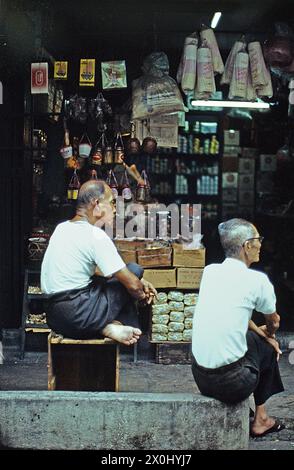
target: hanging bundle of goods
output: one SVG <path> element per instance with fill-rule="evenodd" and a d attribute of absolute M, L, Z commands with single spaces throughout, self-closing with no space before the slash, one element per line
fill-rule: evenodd
<path fill-rule="evenodd" d="M 233 69 L 233 73 L 230 84 L 229 93 L 229 99 L 234 99 L 247 100 L 248 71 L 249 73 L 249 56 L 244 47 L 244 49 L 237 53 L 235 57 L 234 65 Z"/>
<path fill-rule="evenodd" d="M 230 84 L 233 76 L 234 65 L 236 58 L 237 54 L 240 52 L 245 51 L 246 45 L 244 36 L 242 36 L 240 40 L 236 41 L 233 46 L 225 63 L 224 71 L 221 78 L 221 84 Z"/>
<path fill-rule="evenodd" d="M 214 74 L 213 68 L 212 55 L 211 49 L 206 45 L 205 41 L 203 41 L 200 48 L 198 49 L 197 58 L 197 81 L 194 96 L 197 99 L 209 99 L 216 90 Z"/>
<path fill-rule="evenodd" d="M 147 57 L 144 62 L 142 68 L 143 72 L 143 76 L 133 81 L 132 86 L 132 119 L 145 119 L 153 115 L 169 113 L 185 110 L 184 103 L 176 82 L 169 75 L 169 65 L 168 58 L 164 52 L 154 52 Z"/>
<path fill-rule="evenodd" d="M 135 125 L 132 121 L 131 124 L 131 133 L 130 138 L 127 143 L 127 154 L 130 155 L 136 155 L 140 153 L 141 147 L 140 141 L 135 135 Z"/>
<path fill-rule="evenodd" d="M 213 29 L 203 25 L 200 33 L 200 46 L 198 49 L 198 40 L 197 33 L 193 33 L 185 39 L 184 47 L 182 56 L 177 73 L 177 80 L 186 95 L 194 91 L 194 98 L 199 99 L 208 99 L 216 92 L 215 79 L 215 74 L 222 74 L 224 70 L 224 66 L 217 42 Z"/>
<path fill-rule="evenodd" d="M 262 51 L 261 44 L 257 41 L 248 43 L 248 54 L 246 50 L 246 43 L 243 36 L 240 40 L 235 42 L 226 62 L 224 72 L 221 79 L 221 84 L 229 84 L 229 99 L 254 101 L 258 98 L 266 97 L 270 98 L 273 94 L 272 82 L 270 72 L 265 63 Z"/>
<path fill-rule="evenodd" d="M 127 202 L 131 201 L 133 197 L 132 194 L 128 177 L 127 171 L 125 170 L 123 174 L 121 182 L 122 194 L 123 199 Z"/>
<path fill-rule="evenodd" d="M 180 84 L 183 91 L 186 94 L 193 91 L 195 87 L 196 81 L 197 50 L 198 46 L 198 40 L 197 33 L 192 33 L 190 36 L 186 37 L 183 52 L 177 73 L 177 82 Z"/>
<path fill-rule="evenodd" d="M 224 66 L 217 42 L 214 32 L 212 28 L 208 28 L 204 24 L 200 32 L 200 36 L 201 40 L 205 42 L 211 51 L 212 58 L 213 70 L 215 74 L 222 74 L 224 71 Z"/>

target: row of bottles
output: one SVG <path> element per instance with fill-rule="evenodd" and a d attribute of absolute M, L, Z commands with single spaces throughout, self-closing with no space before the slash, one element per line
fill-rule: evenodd
<path fill-rule="evenodd" d="M 218 193 L 218 176 L 213 176 L 203 175 L 197 179 L 197 194 L 202 195 L 217 195 Z"/>
<path fill-rule="evenodd" d="M 216 135 L 208 136 L 202 136 L 202 137 L 191 135 L 178 135 L 178 144 L 177 153 L 189 154 L 202 155 L 219 155 L 219 142 L 216 137 Z"/>
<path fill-rule="evenodd" d="M 171 159 L 157 155 L 156 154 L 155 158 L 148 159 L 147 164 L 147 171 L 151 173 L 158 174 L 168 174 L 172 173 Z"/>
<path fill-rule="evenodd" d="M 175 194 L 179 194 L 186 195 L 189 193 L 188 181 L 186 177 L 186 176 L 180 174 L 176 174 L 175 183 Z"/>
<path fill-rule="evenodd" d="M 159 195 L 172 195 L 174 192 L 173 187 L 170 183 L 161 181 L 160 183 L 155 184 L 153 188 L 154 194 Z"/>

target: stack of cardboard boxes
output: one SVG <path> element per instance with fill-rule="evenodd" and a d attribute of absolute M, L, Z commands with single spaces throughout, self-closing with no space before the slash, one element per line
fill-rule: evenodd
<path fill-rule="evenodd" d="M 184 245 L 179 243 L 167 244 L 160 244 L 160 242 L 147 240 L 138 240 L 118 239 L 114 241 L 119 252 L 123 259 L 126 263 L 135 262 L 144 268 L 144 278 L 153 284 L 155 288 L 162 288 L 197 289 L 199 288 L 205 262 L 205 248 L 193 249 L 185 249 Z"/>
<path fill-rule="evenodd" d="M 223 170 L 222 179 L 222 219 L 224 220 L 238 216 L 249 220 L 253 218 L 255 205 L 255 159 L 257 156 L 257 148 L 240 147 L 240 132 L 235 130 L 226 130 L 224 133 L 224 148 L 222 170 Z"/>

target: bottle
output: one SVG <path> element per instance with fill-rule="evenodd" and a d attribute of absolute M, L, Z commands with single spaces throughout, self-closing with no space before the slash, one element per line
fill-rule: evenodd
<path fill-rule="evenodd" d="M 67 198 L 70 200 L 75 200 L 77 199 L 80 186 L 80 182 L 77 174 L 76 169 L 75 169 L 72 176 L 68 186 L 67 194 Z"/>

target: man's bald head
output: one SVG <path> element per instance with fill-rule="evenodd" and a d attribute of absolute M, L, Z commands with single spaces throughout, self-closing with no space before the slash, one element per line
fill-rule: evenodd
<path fill-rule="evenodd" d="M 101 200 L 105 197 L 105 193 L 108 187 L 104 181 L 100 180 L 89 180 L 81 186 L 79 192 L 77 200 L 77 208 L 84 207 L 88 206 L 92 201 L 96 199 Z"/>

